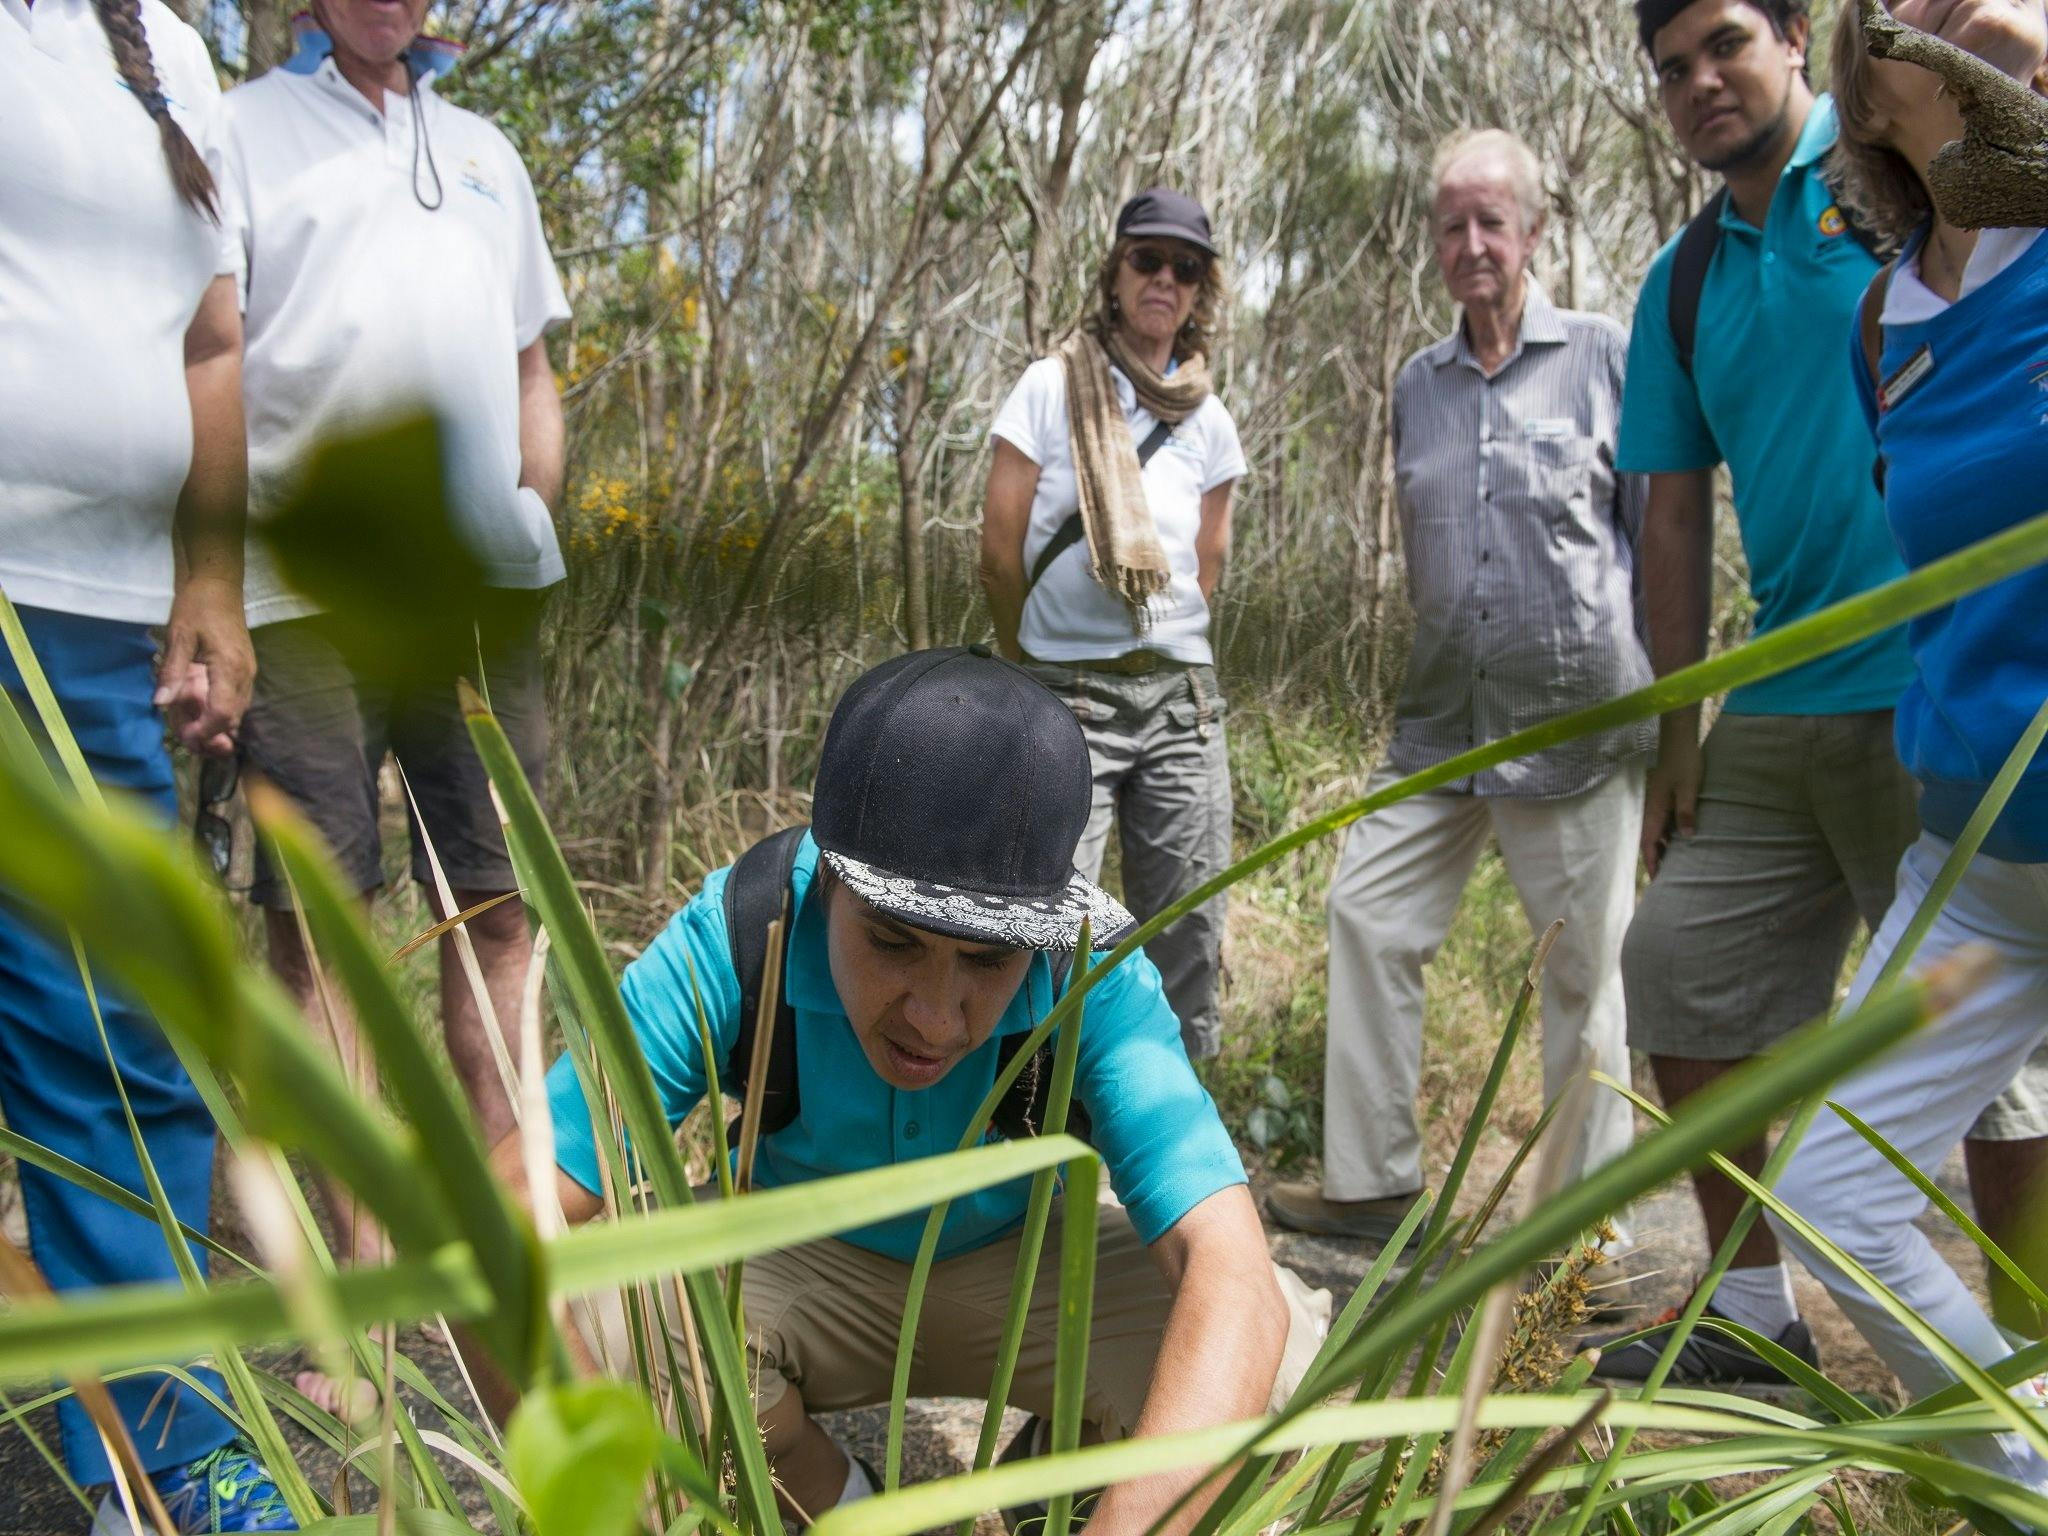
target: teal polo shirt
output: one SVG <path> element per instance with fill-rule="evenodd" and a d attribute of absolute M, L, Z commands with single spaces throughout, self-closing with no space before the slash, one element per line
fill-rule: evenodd
<path fill-rule="evenodd" d="M 1028 1032 L 1054 1002 L 1050 962 L 1040 953 L 990 1038 L 928 1089 L 896 1090 L 872 1070 L 846 1016 L 830 977 L 823 904 L 808 899 L 820 855 L 808 834 L 802 841 L 791 882 L 797 909 L 785 966 L 785 995 L 795 1011 L 800 1111 L 793 1124 L 760 1140 L 754 1169 L 757 1187 L 777 1187 L 904 1163 L 954 1150 L 997 1073 L 998 1037 Z M 1208 1195 L 1246 1180 L 1242 1165 L 1213 1103 L 1192 1070 L 1156 967 L 1140 952 L 1087 993 L 1075 1086 L 1091 1117 L 1090 1137 L 1141 1240 L 1150 1244 Z M 670 1124 L 679 1125 L 708 1086 L 694 1000 L 700 995 L 718 1055 L 721 1085 L 739 1028 L 739 987 L 731 962 L 722 898 L 729 870 L 716 871 L 625 973 L 620 990 Z M 953 1201 L 942 1230 L 938 1256 L 945 1259 L 987 1244 L 1021 1225 L 1031 1181 L 1024 1177 Z M 599 1161 L 584 1095 L 568 1055 L 553 1064 L 547 1083 L 559 1167 L 588 1190 L 600 1190 Z M 920 1211 L 838 1235 L 845 1241 L 905 1263 L 914 1259 L 927 1213 Z"/>
<path fill-rule="evenodd" d="M 1639 296 L 1630 343 L 1617 452 L 1618 469 L 1649 474 L 1707 469 L 1726 461 L 1756 609 L 1753 631 L 1762 634 L 1904 574 L 1872 477 L 1873 448 L 1842 351 L 1876 264 L 1846 229 L 1822 169 L 1837 132 L 1833 102 L 1823 94 L 1807 120 L 1760 231 L 1740 217 L 1731 199 L 1723 208 L 1720 239 L 1705 277 L 1690 379 L 1680 366 L 1667 319 L 1675 238 L 1656 255 Z M 1903 629 L 1894 629 L 1791 671 L 1734 691 L 1725 706 L 1738 713 L 1823 715 L 1892 708 L 1914 674 Z"/>

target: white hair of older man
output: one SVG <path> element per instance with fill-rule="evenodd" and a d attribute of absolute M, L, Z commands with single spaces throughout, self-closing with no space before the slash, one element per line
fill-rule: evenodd
<path fill-rule="evenodd" d="M 1464 129 L 1441 142 L 1432 159 L 1430 183 L 1431 199 L 1433 204 L 1449 172 L 1461 162 L 1484 155 L 1497 155 L 1504 161 L 1512 190 L 1525 215 L 1525 228 L 1533 229 L 1547 210 L 1541 163 L 1526 142 L 1510 131 L 1496 128 Z"/>

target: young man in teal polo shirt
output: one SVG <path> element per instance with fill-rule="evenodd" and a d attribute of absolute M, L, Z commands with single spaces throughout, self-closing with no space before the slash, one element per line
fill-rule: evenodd
<path fill-rule="evenodd" d="M 1655 65 L 1668 121 L 1689 155 L 1726 180 L 1696 305 L 1672 296 L 1686 235 L 1670 241 L 1653 262 L 1635 309 L 1617 466 L 1652 476 L 1642 544 L 1652 662 L 1660 676 L 1703 658 L 1710 614 L 1714 467 L 1728 464 L 1759 635 L 1898 576 L 1902 570 L 1873 485 L 1871 445 L 1842 355 L 1858 303 L 1876 265 L 1837 205 L 1824 168 L 1837 133 L 1833 104 L 1807 84 L 1807 0 L 1635 0 L 1640 36 Z M 1892 631 L 1731 695 L 1702 747 L 1698 706 L 1667 714 L 1647 791 L 1641 850 L 1652 877 L 1623 949 L 1631 1044 L 1649 1053 L 1665 1103 L 1672 1106 L 1831 1005 L 1857 919 L 1875 928 L 1890 902 L 1899 858 L 1918 833 L 1913 786 L 1892 751 L 1892 709 L 1913 674 L 1903 631 Z M 1756 1223 L 1716 1292 L 1711 1309 L 1812 1360 L 1815 1354 L 1774 1239 Z M 1979 1211 L 1998 1225 L 2010 1167 L 2032 1163 L 2029 1099 L 2044 1091 L 2033 1068 L 1973 1131 L 1971 1166 Z M 1695 1334 L 1677 1360 L 1673 1380 L 1784 1380 L 1773 1366 L 1723 1337 Z M 1737 1186 L 1708 1169 L 1695 1177 L 1711 1245 L 1720 1245 L 1744 1202 Z M 1602 1375 L 1641 1380 L 1663 1349 L 1663 1332 L 1603 1353 Z M 1728 1154 L 1752 1172 L 1764 1162 L 1762 1142 Z"/>
<path fill-rule="evenodd" d="M 782 992 L 793 1010 L 794 1112 L 759 1144 L 753 1182 L 769 1188 L 915 1160 L 954 1149 L 998 1071 L 1004 1041 L 1028 1033 L 1054 1002 L 1053 955 L 1072 953 L 1084 916 L 1104 946 L 1133 927 L 1128 912 L 1074 870 L 1073 856 L 1089 814 L 1092 778 L 1086 739 L 1066 706 L 1022 669 L 975 646 L 901 656 L 857 679 L 833 712 L 815 787 L 812 824 L 787 867 L 792 919 Z M 1098 1208 L 1098 1264 L 1084 1416 L 1103 1438 L 1194 1428 L 1268 1410 L 1297 1386 L 1327 1325 L 1329 1297 L 1274 1266 L 1233 1145 L 1190 1065 L 1156 968 L 1138 953 L 1089 991 L 1074 1090 L 1120 1203 Z M 748 1261 L 743 1282 L 758 1406 L 770 1461 L 793 1506 L 808 1517 L 870 1490 L 870 1476 L 809 1415 L 888 1399 L 906 1284 L 926 1215 L 921 1212 Z M 731 869 L 715 872 L 627 972 L 621 989 L 671 1123 L 681 1123 L 716 1073 L 730 1089 L 744 1008 L 726 916 Z M 951 1203 L 928 1290 L 909 1389 L 915 1396 L 985 1395 L 1007 1304 L 1030 1181 L 1022 1179 Z M 565 1057 L 548 1079 L 562 1207 L 572 1222 L 599 1214 L 600 1167 L 583 1088 Z M 1010 1401 L 1049 1416 L 1058 1283 L 1051 1263 L 1043 1267 Z M 1114 1487 L 1095 1506 L 1091 1529 L 1142 1532 L 1194 1481 L 1193 1473 Z M 516 1135 L 496 1155 L 510 1188 L 521 1187 Z M 707 1064 L 699 1035 L 699 997 L 718 1059 Z"/>

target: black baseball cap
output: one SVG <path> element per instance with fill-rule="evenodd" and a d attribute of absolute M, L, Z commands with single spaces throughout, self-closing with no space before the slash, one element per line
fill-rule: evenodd
<path fill-rule="evenodd" d="M 1213 243 L 1209 219 L 1201 204 L 1187 195 L 1163 186 L 1155 186 L 1142 191 L 1125 203 L 1117 217 L 1115 233 L 1119 237 L 1157 236 L 1179 239 L 1194 245 L 1213 256 L 1219 254 Z"/>
<path fill-rule="evenodd" d="M 917 651 L 880 664 L 857 679 L 839 700 L 828 727 L 814 789 L 812 833 L 830 867 L 861 899 L 911 927 L 974 942 L 1062 952 L 1075 948 L 1083 918 L 1091 920 L 1091 946 L 1101 948 L 1127 934 L 1135 922 L 1121 905 L 1075 870 L 1074 855 L 1089 816 L 1093 778 L 1087 742 L 1071 710 L 1023 668 L 993 655 L 985 646 Z"/>

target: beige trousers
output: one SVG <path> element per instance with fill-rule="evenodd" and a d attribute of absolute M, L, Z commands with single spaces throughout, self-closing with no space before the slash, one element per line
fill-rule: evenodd
<path fill-rule="evenodd" d="M 888 1400 L 910 1266 L 835 1239 L 826 1239 L 747 1260 L 743 1281 L 748 1350 L 757 1410 L 764 1413 L 795 1387 L 809 1412 L 834 1411 Z M 1097 1205 L 1097 1264 L 1083 1416 L 1109 1440 L 1129 1436 L 1143 1406 L 1172 1299 L 1159 1270 L 1119 1205 Z M 987 1397 L 1021 1242 L 1015 1235 L 933 1265 L 908 1382 L 912 1397 Z M 1032 1413 L 1051 1415 L 1058 1308 L 1058 1259 L 1065 1200 L 1055 1199 L 1008 1403 Z M 1274 1267 L 1291 1316 L 1289 1338 L 1270 1404 L 1278 1408 L 1299 1384 L 1328 1330 L 1330 1292 L 1310 1288 L 1287 1268 Z M 634 1356 L 617 1292 L 571 1310 L 604 1367 L 622 1375 Z M 670 1287 L 662 1293 L 678 1360 L 688 1360 Z"/>
<path fill-rule="evenodd" d="M 1532 926 L 1538 933 L 1559 917 L 1567 923 L 1548 958 L 1542 981 L 1542 1053 L 1546 1099 L 1561 1093 L 1582 1060 L 1622 1082 L 1630 1078 L 1619 956 L 1632 911 L 1645 767 L 1635 761 L 1583 794 L 1548 800 L 1425 793 L 1387 808 L 1351 826 L 1328 900 L 1329 982 L 1324 1129 L 1324 1195 L 1331 1200 L 1377 1199 L 1410 1194 L 1422 1188 L 1421 1135 L 1415 1108 L 1423 1047 L 1423 969 L 1442 943 L 1487 837 L 1495 837 Z M 1573 1178 L 1624 1151 L 1632 1134 L 1631 1106 L 1612 1090 L 1595 1090 L 1567 1175 Z M 1399 777 L 1383 765 L 1368 784 L 1374 792 Z"/>

